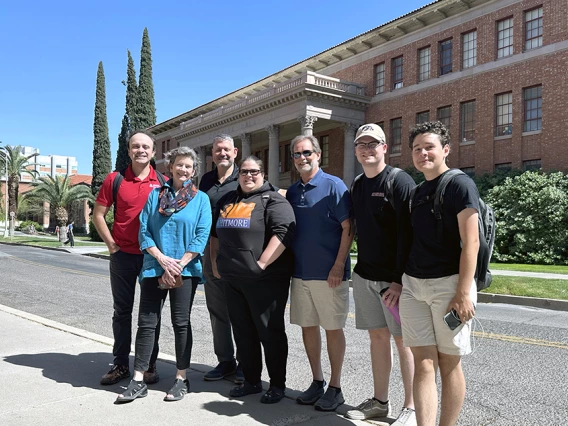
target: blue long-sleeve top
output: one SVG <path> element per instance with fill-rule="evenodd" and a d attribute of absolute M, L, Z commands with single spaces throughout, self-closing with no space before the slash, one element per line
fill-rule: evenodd
<path fill-rule="evenodd" d="M 209 237 L 212 220 L 212 214 L 209 199 L 204 192 L 198 191 L 194 198 L 183 209 L 167 217 L 158 212 L 159 200 L 159 188 L 151 192 L 145 205 L 139 216 L 140 220 L 139 241 L 141 250 L 143 254 L 143 264 L 139 279 L 163 276 L 164 270 L 156 259 L 146 251 L 151 247 L 156 247 L 164 254 L 174 259 L 181 259 L 186 252 L 194 252 L 200 254 L 185 266 L 181 275 L 196 277 L 203 281 L 202 256 Z"/>

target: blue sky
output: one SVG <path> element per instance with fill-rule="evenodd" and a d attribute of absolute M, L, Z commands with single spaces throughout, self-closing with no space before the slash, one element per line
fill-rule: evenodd
<path fill-rule="evenodd" d="M 141 40 L 144 27 L 148 27 L 152 47 L 153 75 L 158 123 L 166 120 L 262 78 L 424 5 L 426 0 L 408 0 L 397 2 L 353 0 L 343 2 L 290 0 L 286 2 L 234 1 L 198 2 L 144 1 L 33 1 L 29 2 L 4 2 L 0 9 L 0 139 L 4 144 L 32 146 L 40 149 L 41 154 L 77 156 L 80 174 L 92 174 L 93 118 L 97 65 L 102 59 L 105 70 L 108 124 L 114 165 L 118 136 L 125 105 L 125 88 L 120 82 L 126 78 L 127 48 L 132 52 L 138 75 Z"/>

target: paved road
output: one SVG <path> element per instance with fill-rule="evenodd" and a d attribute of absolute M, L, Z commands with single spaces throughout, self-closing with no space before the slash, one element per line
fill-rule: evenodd
<path fill-rule="evenodd" d="M 540 424 L 561 425 L 567 423 L 568 413 L 565 390 L 568 374 L 565 364 L 568 347 L 568 313 L 505 305 L 479 305 L 477 312 L 480 323 L 475 334 L 476 352 L 464 359 L 464 368 L 468 383 L 468 392 L 459 425 L 527 425 Z M 108 261 L 78 255 L 18 246 L 0 245 L 0 303 L 18 309 L 92 332 L 111 337 L 112 302 L 108 277 Z M 344 368 L 343 389 L 349 404 L 355 405 L 372 394 L 367 333 L 355 330 L 353 317 L 351 313 L 346 330 L 348 349 Z M 215 365 L 209 321 L 202 288 L 199 287 L 192 314 L 194 337 L 193 363 Z M 303 351 L 300 330 L 294 326 L 289 326 L 290 353 L 288 367 L 288 386 L 293 389 L 302 389 L 308 384 L 310 377 L 309 367 Z M 161 340 L 163 352 L 173 354 L 173 334 L 166 307 Z M 399 372 L 395 367 L 392 377 L 391 399 L 396 409 L 400 408 L 402 397 Z M 329 376 L 329 367 L 326 363 L 324 370 Z"/>

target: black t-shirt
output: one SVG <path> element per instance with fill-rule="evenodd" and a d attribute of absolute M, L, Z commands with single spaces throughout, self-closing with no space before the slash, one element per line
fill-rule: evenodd
<path fill-rule="evenodd" d="M 416 186 L 413 180 L 406 172 L 399 172 L 393 181 L 394 209 L 387 197 L 386 184 L 388 175 L 394 170 L 391 166 L 386 166 L 384 170 L 375 177 L 369 178 L 363 175 L 354 186 L 352 196 L 357 233 L 358 258 L 354 271 L 363 278 L 374 281 L 384 281 L 401 283 L 401 277 L 404 271 L 409 252 L 412 239 L 408 202 L 410 192 Z"/>
<path fill-rule="evenodd" d="M 231 175 L 221 183 L 218 178 L 217 168 L 215 168 L 202 176 L 199 185 L 199 189 L 207 194 L 211 203 L 211 208 L 213 212 L 219 200 L 226 194 L 237 189 L 238 184 L 239 169 L 235 164 Z"/>
<path fill-rule="evenodd" d="M 446 188 L 441 209 L 443 232 L 439 236 L 437 230 L 438 224 L 433 212 L 433 194 L 442 175 L 430 181 L 426 181 L 417 189 L 412 206 L 411 219 L 413 230 L 413 241 L 405 272 L 411 276 L 424 279 L 445 277 L 459 273 L 459 265 L 461 253 L 461 243 L 457 215 L 466 208 L 473 208 L 479 212 L 479 196 L 478 191 L 472 179 L 466 175 L 458 175 L 449 182 Z M 432 198 L 429 202 L 421 203 L 427 197 Z"/>
<path fill-rule="evenodd" d="M 212 236 L 219 239 L 219 250 L 217 260 L 218 271 L 223 279 L 265 279 L 272 274 L 277 274 L 290 277 L 292 272 L 293 256 L 289 247 L 293 240 L 295 229 L 295 217 L 292 207 L 284 197 L 274 190 L 273 186 L 266 181 L 262 187 L 255 191 L 248 193 L 243 193 L 240 188 L 227 194 L 220 199 L 216 207 L 213 219 Z M 276 236 L 287 248 L 278 258 L 263 271 L 259 267 L 257 262 L 272 236 Z"/>

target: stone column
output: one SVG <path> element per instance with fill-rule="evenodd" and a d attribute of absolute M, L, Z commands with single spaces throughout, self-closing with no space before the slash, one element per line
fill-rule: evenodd
<path fill-rule="evenodd" d="M 313 135 L 313 126 L 318 117 L 309 115 L 305 115 L 298 118 L 299 123 L 300 122 L 302 130 L 302 135 L 306 136 L 310 136 Z"/>
<path fill-rule="evenodd" d="M 351 123 L 347 123 L 343 125 L 344 135 L 344 155 L 343 176 L 343 180 L 346 185 L 349 188 L 355 176 L 355 163 L 354 144 L 355 134 L 359 126 L 355 124 Z"/>
<path fill-rule="evenodd" d="M 207 167 L 206 160 L 206 146 L 202 146 L 198 148 L 198 154 L 200 162 L 201 167 L 200 168 L 200 172 L 198 177 L 200 178 L 207 172 L 206 167 Z"/>
<path fill-rule="evenodd" d="M 241 158 L 243 159 L 251 155 L 251 143 L 252 135 L 249 133 L 244 133 L 238 136 L 241 141 Z"/>
<path fill-rule="evenodd" d="M 271 125 L 265 128 L 269 135 L 269 144 L 268 177 L 268 181 L 274 185 L 279 186 L 279 131 L 280 129 L 278 125 Z"/>

